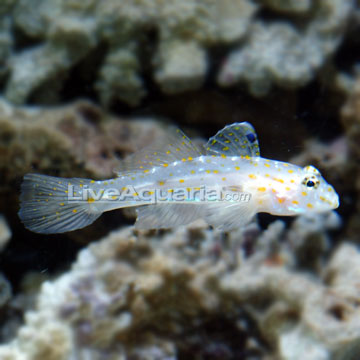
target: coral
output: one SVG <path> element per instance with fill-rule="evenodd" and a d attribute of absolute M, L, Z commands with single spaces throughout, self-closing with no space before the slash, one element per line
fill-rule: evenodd
<path fill-rule="evenodd" d="M 292 359 L 301 359 L 303 355 L 310 359 L 308 346 L 312 343 L 311 351 L 314 359 L 329 359 L 325 349 L 331 349 L 332 359 L 355 359 L 360 348 L 359 342 L 360 330 L 359 314 L 357 300 L 360 294 L 359 289 L 358 275 L 360 270 L 360 253 L 354 244 L 343 243 L 337 250 L 324 271 L 324 279 L 327 287 L 323 288 L 319 287 L 307 295 L 305 301 L 303 309 L 303 323 L 295 327 L 293 331 L 284 333 L 282 345 L 285 351 L 291 351 L 291 344 L 298 344 L 297 351 L 287 358 Z M 316 346 L 314 339 L 318 342 Z"/>
<path fill-rule="evenodd" d="M 0 101 L 0 210 L 12 227 L 0 216 L 1 271 L 0 276 L 0 360 L 207 359 L 357 360 L 360 349 L 359 289 L 360 251 L 351 241 L 358 242 L 360 229 L 360 79 L 355 83 L 342 59 L 331 60 L 340 45 L 343 53 L 348 51 L 349 39 L 357 37 L 344 29 L 356 16 L 353 0 L 121 0 L 2 0 L 0 6 L 0 82 L 5 95 Z M 341 195 L 341 217 L 335 213 L 273 221 L 264 231 L 257 222 L 230 233 L 218 233 L 201 222 L 171 230 L 139 231 L 127 226 L 102 238 L 97 233 L 119 227 L 123 220 L 116 212 L 106 213 L 94 227 L 48 238 L 16 228 L 20 180 L 25 172 L 34 172 L 67 177 L 89 177 L 97 179 L 111 177 L 120 158 L 167 135 L 167 126 L 152 118 L 112 116 L 86 100 L 63 105 L 62 101 L 85 95 L 121 113 L 132 111 L 117 101 L 136 106 L 149 94 L 149 100 L 140 111 L 175 119 L 195 132 L 210 135 L 227 122 L 250 121 L 258 130 L 264 156 L 284 160 L 299 148 L 302 153 L 289 161 L 301 165 L 315 164 Z M 251 95 L 263 96 L 275 87 L 299 88 L 319 75 L 319 82 L 313 87 L 329 88 L 349 97 L 341 113 L 345 134 L 327 144 L 308 135 L 312 125 L 305 112 L 314 109 L 303 105 L 313 93 L 278 90 L 266 99 L 253 99 Z M 333 136 L 338 126 L 334 114 L 341 99 L 329 99 L 325 91 L 326 103 L 311 116 L 321 119 L 322 129 L 329 113 L 336 122 L 323 132 Z M 242 83 L 248 84 L 250 96 L 233 91 L 220 92 L 212 86 L 214 73 L 219 87 Z M 168 95 L 200 88 L 205 82 L 210 88 L 173 97 L 160 97 L 156 87 Z M 61 103 L 58 107 L 15 107 L 26 102 Z M 347 239 L 338 231 L 343 224 L 347 228 Z M 68 269 L 79 246 L 79 256 Z M 272 217 L 260 215 L 261 224 Z M 40 264 L 36 261 L 40 256 L 47 260 Z M 100 239 L 89 246 L 90 239 Z"/>
<path fill-rule="evenodd" d="M 134 357 L 139 359 L 191 357 L 195 353 L 200 354 L 196 344 L 202 344 L 202 356 L 220 354 L 224 357 L 233 358 L 245 353 L 260 356 L 270 352 L 279 358 L 292 360 L 297 358 L 328 359 L 335 353 L 339 360 L 359 339 L 357 318 L 354 313 L 356 306 L 349 299 L 357 293 L 356 275 L 360 255 L 351 244 L 338 249 L 324 273 L 324 282 L 317 281 L 314 275 L 293 271 L 299 267 L 296 252 L 302 250 L 311 253 L 314 246 L 317 259 L 321 259 L 328 250 L 328 236 L 325 229 L 334 227 L 335 212 L 310 219 L 299 217 L 287 230 L 281 220 L 273 223 L 263 234 L 255 223 L 244 229 L 229 233 L 226 237 L 207 228 L 201 221 L 174 231 L 156 232 L 137 232 L 130 227 L 115 232 L 82 250 L 71 269 L 54 280 L 44 281 L 34 310 L 26 312 L 25 322 L 15 339 L 0 347 L 0 356 L 15 359 L 23 357 L 30 360 L 87 358 L 97 359 L 103 356 L 109 359 Z M 356 269 L 345 266 L 350 251 Z M 222 337 L 215 334 L 212 323 L 222 327 Z M 260 335 L 248 321 L 249 316 L 259 329 Z M 309 343 L 314 348 L 313 356 L 307 354 Z M 194 336 L 194 332 L 201 335 L 201 339 Z M 231 345 L 234 335 L 238 340 Z"/>
<path fill-rule="evenodd" d="M 84 101 L 80 101 L 70 105 L 61 107 L 44 109 L 38 108 L 15 108 L 3 100 L 0 103 L 0 171 L 2 175 L 0 185 L 8 184 L 15 179 L 27 172 L 35 171 L 67 177 L 76 176 L 88 176 L 98 178 L 114 177 L 113 166 L 118 163 L 119 158 L 134 151 L 138 148 L 145 146 L 157 138 L 166 135 L 166 130 L 160 124 L 150 119 L 134 119 L 130 122 L 107 115 L 91 103 Z"/>
<path fill-rule="evenodd" d="M 248 83 L 251 93 L 257 95 L 267 94 L 273 84 L 285 87 L 299 87 L 309 82 L 337 48 L 344 34 L 344 27 L 353 6 L 352 0 L 297 1 L 265 0 L 258 2 L 251 0 L 225 0 L 220 2 L 211 0 L 191 1 L 174 0 L 102 1 L 37 0 L 35 4 L 26 0 L 19 0 L 13 7 L 12 16 L 4 17 L 4 45 L 2 51 L 0 41 L 0 58 L 9 74 L 4 94 L 8 100 L 18 104 L 24 103 L 30 98 L 48 102 L 55 102 L 70 72 L 76 67 L 85 69 L 85 75 L 78 69 L 79 77 L 87 77 L 86 82 L 96 91 L 103 105 L 110 105 L 119 100 L 135 106 L 147 95 L 145 79 L 152 76 L 163 92 L 171 94 L 199 88 L 203 83 L 209 67 L 208 49 L 217 46 L 222 46 L 225 59 L 219 69 L 218 83 L 223 87 L 242 80 Z M 7 24 L 11 22 L 28 38 L 35 42 L 20 50 L 10 52 L 13 37 Z M 256 13 L 269 9 L 274 12 L 274 21 L 255 20 Z M 284 14 L 291 16 L 288 22 L 283 21 Z M 224 44 L 231 49 L 227 56 Z"/>
<path fill-rule="evenodd" d="M 12 235 L 11 231 L 9 227 L 6 222 L 5 218 L 4 217 L 0 215 L 0 252 L 2 251 L 10 239 Z"/>
<path fill-rule="evenodd" d="M 205 51 L 196 42 L 192 41 L 185 42 L 183 41 L 170 41 L 163 44 L 159 49 L 159 53 L 156 59 L 157 69 L 155 76 L 158 83 L 161 84 L 163 91 L 167 93 L 175 93 L 181 91 L 198 88 L 201 86 L 207 70 L 207 60 Z"/>
<path fill-rule="evenodd" d="M 247 82 L 251 94 L 258 96 L 263 96 L 269 92 L 273 84 L 287 88 L 293 88 L 302 86 L 312 80 L 316 72 L 333 53 L 339 45 L 345 29 L 346 22 L 350 14 L 353 2 L 349 0 L 324 0 L 313 4 L 311 13 L 310 10 L 309 1 L 302 2 L 290 1 L 266 1 L 266 3 L 277 9 L 299 11 L 309 10 L 303 21 L 306 25 L 296 26 L 290 22 L 272 22 L 268 23 L 257 21 L 252 24 L 249 30 L 249 35 L 245 43 L 237 49 L 233 50 L 226 60 L 218 76 L 218 83 L 224 87 L 240 81 Z M 301 5 L 294 6 L 295 3 Z"/>
<path fill-rule="evenodd" d="M 146 52 L 157 47 L 157 53 L 154 57 L 155 79 L 165 91 L 186 90 L 198 87 L 201 83 L 207 70 L 207 65 L 205 48 L 216 43 L 228 43 L 242 38 L 257 7 L 251 0 L 226 0 L 220 3 L 210 0 L 194 1 L 171 0 L 166 2 L 157 0 L 135 2 L 106 0 L 99 3 L 93 0 L 85 1 L 36 0 L 36 6 L 26 0 L 19 0 L 14 10 L 14 22 L 26 35 L 39 41 L 39 45 L 14 54 L 10 63 L 11 74 L 6 87 L 6 97 L 16 103 L 22 103 L 37 89 L 44 86 L 58 91 L 68 71 L 99 47 L 105 45 L 108 50 L 98 73 L 96 86 L 103 104 L 109 104 L 112 100 L 120 99 L 132 105 L 136 105 L 146 93 L 143 82 L 140 77 L 142 58 L 147 57 Z M 150 33 L 156 31 L 158 42 L 148 50 L 141 45 Z"/>

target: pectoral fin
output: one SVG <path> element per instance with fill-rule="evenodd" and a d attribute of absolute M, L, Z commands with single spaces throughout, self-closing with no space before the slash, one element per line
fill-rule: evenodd
<path fill-rule="evenodd" d="M 251 221 L 255 214 L 255 211 L 250 208 L 247 203 L 233 203 L 217 202 L 217 203 L 206 205 L 206 214 L 205 219 L 208 223 L 214 227 L 224 231 L 228 231 L 233 229 L 240 228 L 244 226 Z"/>

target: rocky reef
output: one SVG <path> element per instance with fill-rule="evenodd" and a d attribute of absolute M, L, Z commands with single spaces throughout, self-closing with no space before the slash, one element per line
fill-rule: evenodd
<path fill-rule="evenodd" d="M 154 83 L 165 93 L 172 94 L 200 88 L 212 66 L 209 55 L 213 48 L 223 47 L 220 64 L 216 69 L 218 85 L 228 86 L 240 81 L 248 84 L 251 93 L 261 97 L 269 92 L 273 84 L 287 88 L 298 88 L 311 81 L 334 53 L 343 39 L 347 25 L 351 20 L 352 0 L 295 1 L 251 0 L 225 0 L 220 2 L 211 0 L 127 1 L 98 1 L 38 0 L 30 2 L 26 0 L 8 0 L 0 9 L 1 48 L 0 53 L 1 74 L 6 75 L 5 97 L 16 104 L 24 103 L 30 98 L 45 102 L 53 102 L 58 99 L 71 74 L 96 93 L 102 104 L 109 106 L 117 100 L 135 106 L 147 95 L 149 85 L 142 75 L 150 72 Z M 265 21 L 261 16 L 262 12 L 273 14 L 272 21 Z M 284 14 L 289 18 L 287 22 L 282 21 Z"/>
<path fill-rule="evenodd" d="M 341 224 L 335 212 L 310 219 L 300 217 L 286 230 L 282 221 L 276 221 L 263 234 L 256 224 L 251 224 L 244 230 L 225 235 L 212 231 L 200 222 L 185 228 L 160 233 L 152 232 L 136 232 L 130 227 L 112 233 L 107 237 L 81 251 L 71 269 L 54 280 L 44 281 L 34 310 L 26 312 L 24 325 L 20 327 L 17 337 L 8 345 L 0 346 L 0 357 L 8 359 L 20 359 L 22 355 L 30 359 L 118 359 L 122 358 L 153 359 L 191 358 L 208 356 L 215 358 L 259 357 L 270 350 L 282 359 L 315 359 L 342 358 L 359 344 L 360 332 L 357 306 L 352 301 L 359 296 L 357 277 L 360 267 L 360 254 L 353 245 L 345 243 L 338 248 L 324 270 L 320 265 L 330 246 L 327 232 L 338 228 Z M 221 334 L 206 327 L 215 320 L 224 326 Z M 239 338 L 236 346 L 230 344 L 234 331 Z M 233 319 L 231 327 L 226 328 L 229 319 Z M 304 270 L 294 272 L 300 266 Z"/>
<path fill-rule="evenodd" d="M 2 325 L 0 335 L 6 342 L 0 349 L 0 357 L 8 360 L 29 359 L 166 359 L 189 358 L 231 359 L 236 358 L 255 359 L 356 359 L 360 340 L 357 300 L 359 296 L 357 278 L 360 267 L 360 258 L 354 235 L 336 244 L 334 235 L 345 227 L 340 215 L 334 212 L 310 218 L 299 217 L 289 225 L 279 219 L 262 228 L 256 221 L 243 229 L 225 234 L 213 231 L 200 222 L 185 228 L 156 232 L 140 232 L 128 227 L 115 231 L 80 251 L 70 269 L 60 271 L 57 276 L 25 273 L 12 296 L 10 282 L 2 275 L 0 284 Z M 52 108 L 32 107 L 14 107 L 3 99 L 0 108 L 0 128 L 3 135 L 0 142 L 2 173 L 6 175 L 1 182 L 5 190 L 24 173 L 32 170 L 64 176 L 90 176 L 101 178 L 109 176 L 118 158 L 166 134 L 166 124 L 152 119 L 139 118 L 128 121 L 108 114 L 89 102 L 80 101 L 70 105 Z M 311 163 L 319 167 L 340 192 L 346 192 L 355 180 L 347 175 L 353 165 L 349 160 L 353 149 L 344 135 L 329 144 L 313 139 L 304 142 L 303 151 L 291 161 L 300 165 Z M 11 246 L 9 227 L 3 222 L 4 246 Z M 84 242 L 86 231 L 75 236 L 75 240 Z M 343 110 L 352 103 L 352 96 Z M 4 207 L 8 216 L 12 213 Z"/>
<path fill-rule="evenodd" d="M 23 103 L 37 88 L 45 86 L 55 94 L 59 91 L 69 72 L 74 66 L 92 54 L 105 51 L 105 56 L 101 56 L 100 63 L 93 86 L 98 91 L 101 102 L 105 105 L 118 98 L 134 106 L 146 95 L 146 87 L 140 73 L 148 66 L 154 68 L 154 79 L 165 92 L 173 92 L 193 89 L 201 85 L 208 69 L 206 48 L 214 44 L 231 42 L 241 39 L 245 33 L 257 6 L 249 0 L 234 1 L 230 0 L 220 3 L 213 1 L 190 1 L 184 2 L 180 0 L 160 1 L 119 1 L 108 0 L 100 2 L 94 1 L 37 1 L 36 4 L 20 0 L 13 7 L 13 19 L 15 24 L 28 38 L 37 39 L 36 45 L 14 54 L 9 64 L 10 74 L 5 93 L 8 99 L 17 103 Z M 150 51 L 154 53 L 150 63 L 146 64 L 145 58 Z M 152 44 L 149 40 L 150 36 L 157 38 Z M 93 70 L 95 65 L 90 63 L 89 71 Z"/>
<path fill-rule="evenodd" d="M 97 106 L 87 101 L 82 101 L 66 106 L 48 108 L 34 107 L 16 107 L 1 98 L 0 103 L 0 169 L 3 175 L 0 183 L 8 183 L 27 172 L 35 171 L 67 177 L 76 176 L 76 170 L 83 175 L 98 178 L 114 177 L 113 169 L 121 158 L 165 135 L 167 125 L 144 118 L 133 119 L 129 121 L 123 120 L 104 112 Z"/>
<path fill-rule="evenodd" d="M 273 84 L 289 88 L 297 88 L 309 82 L 332 54 L 338 46 L 345 29 L 352 6 L 352 1 L 331 1 L 305 1 L 264 1 L 268 6 L 279 12 L 294 12 L 298 17 L 309 15 L 306 21 L 301 21 L 297 24 L 279 22 L 269 23 L 261 21 L 255 21 L 251 24 L 245 44 L 231 52 L 219 74 L 218 79 L 219 84 L 226 86 L 244 80 L 249 86 L 250 92 L 256 96 L 261 96 L 269 92 Z"/>
<path fill-rule="evenodd" d="M 359 289 L 360 259 L 360 99 L 359 54 L 360 14 L 358 1 L 346 0 L 121 0 L 4 0 L 0 5 L 0 360 L 168 360 L 172 359 L 317 360 L 358 360 L 360 351 Z M 28 232 L 18 219 L 19 189 L 23 175 L 29 172 L 66 177 L 109 178 L 115 176 L 113 170 L 124 157 L 167 136 L 168 127 L 179 126 L 197 142 L 202 143 L 225 125 L 247 120 L 257 129 L 262 156 L 303 166 L 311 164 L 317 167 L 339 194 L 341 206 L 336 211 L 310 217 L 281 218 L 260 213 L 247 227 L 226 233 L 217 231 L 200 222 L 170 230 L 142 231 L 133 229 L 134 211 L 108 212 L 88 228 L 65 234 L 46 236 Z"/>

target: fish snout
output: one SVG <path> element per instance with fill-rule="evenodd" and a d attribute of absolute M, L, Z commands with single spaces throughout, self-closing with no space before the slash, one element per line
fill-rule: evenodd
<path fill-rule="evenodd" d="M 338 208 L 340 204 L 339 196 L 338 195 L 332 186 L 328 186 L 326 190 L 327 191 L 324 191 L 322 196 L 320 196 L 320 201 L 321 203 L 325 203 L 327 208 L 331 209 L 330 210 Z"/>
<path fill-rule="evenodd" d="M 338 194 L 335 192 L 334 191 L 333 198 L 334 199 L 330 200 L 334 205 L 334 209 L 338 208 L 340 204 L 340 202 Z"/>

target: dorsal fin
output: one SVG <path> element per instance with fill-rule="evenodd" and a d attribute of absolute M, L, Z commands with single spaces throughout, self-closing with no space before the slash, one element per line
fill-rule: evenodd
<path fill-rule="evenodd" d="M 224 154 L 228 156 L 245 156 L 256 157 L 260 156 L 260 151 L 257 136 L 252 125 L 247 122 L 240 123 L 235 123 L 227 126 L 221 130 L 214 136 L 210 138 L 205 147 L 208 155 L 218 155 Z"/>
<path fill-rule="evenodd" d="M 199 148 L 179 129 L 171 129 L 166 138 L 161 139 L 154 144 L 140 150 L 124 159 L 114 171 L 116 172 L 118 176 L 123 176 L 130 173 L 141 170 L 143 171 L 150 170 L 155 166 L 165 166 L 170 163 L 179 160 L 193 158 L 203 155 Z"/>

